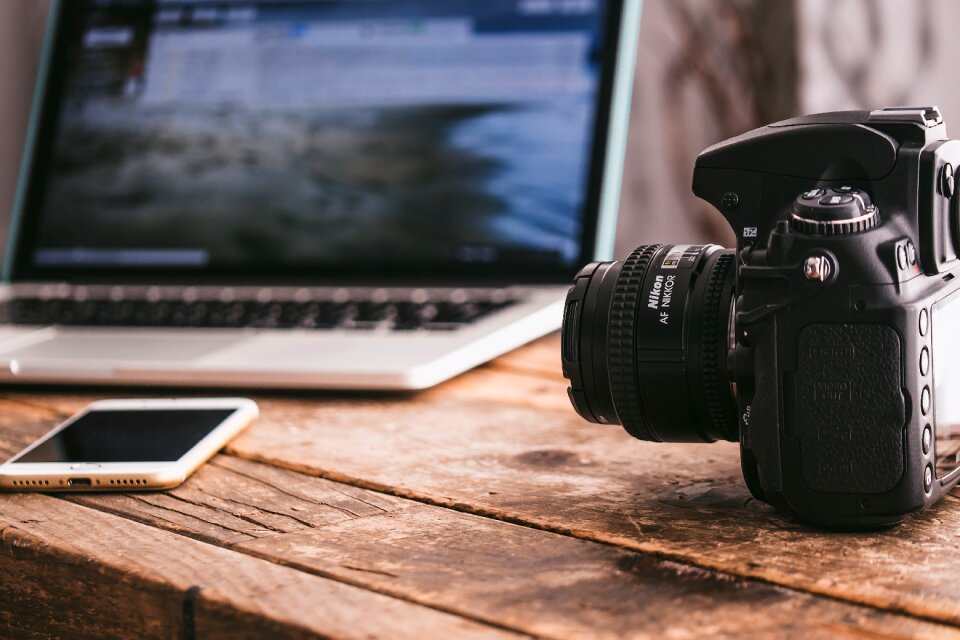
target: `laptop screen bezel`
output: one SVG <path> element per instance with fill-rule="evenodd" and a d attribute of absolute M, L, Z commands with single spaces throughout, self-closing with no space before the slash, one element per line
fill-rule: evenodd
<path fill-rule="evenodd" d="M 244 284 L 277 285 L 308 284 L 365 285 L 454 284 L 460 286 L 496 284 L 566 284 L 582 265 L 595 259 L 606 173 L 621 170 L 621 166 L 607 166 L 609 137 L 622 47 L 625 6 L 632 0 L 607 0 L 603 43 L 595 122 L 591 143 L 586 194 L 580 241 L 580 256 L 574 265 L 554 265 L 541 267 L 506 263 L 424 265 L 366 266 L 361 263 L 333 267 L 273 266 L 252 265 L 248 268 L 135 268 L 37 267 L 32 258 L 37 247 L 49 166 L 53 158 L 66 77 L 70 30 L 85 8 L 78 2 L 51 2 L 52 20 L 48 34 L 48 69 L 41 71 L 37 95 L 35 133 L 28 141 L 26 172 L 10 237 L 7 280 L 14 283 L 43 282 L 141 284 Z"/>

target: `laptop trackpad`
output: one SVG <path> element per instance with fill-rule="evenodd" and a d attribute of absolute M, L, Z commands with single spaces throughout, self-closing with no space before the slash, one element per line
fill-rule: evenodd
<path fill-rule="evenodd" d="M 7 361 L 16 360 L 26 363 L 44 361 L 107 362 L 181 362 L 194 360 L 237 343 L 243 338 L 218 335 L 187 335 L 164 333 L 149 334 L 139 332 L 128 336 L 121 333 L 104 334 L 84 331 L 59 331 L 50 338 L 6 352 L 0 351 L 0 358 Z"/>

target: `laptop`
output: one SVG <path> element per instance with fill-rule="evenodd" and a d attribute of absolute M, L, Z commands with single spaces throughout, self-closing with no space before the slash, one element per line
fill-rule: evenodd
<path fill-rule="evenodd" d="M 74 0 L 53 2 L 5 263 L 0 308 L 0 382 L 323 389 L 420 389 L 429 387 L 561 327 L 563 296 L 579 265 L 612 253 L 640 12 L 639 0 Z"/>

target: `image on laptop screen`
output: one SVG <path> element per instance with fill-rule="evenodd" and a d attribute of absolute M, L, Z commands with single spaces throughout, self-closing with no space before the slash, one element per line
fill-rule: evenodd
<path fill-rule="evenodd" d="M 70 0 L 79 18 L 64 27 L 67 54 L 61 66 L 55 119 L 41 197 L 31 200 L 36 224 L 26 258 L 33 269 L 133 268 L 230 269 L 258 267 L 321 268 L 359 264 L 404 268 L 476 265 L 572 267 L 580 260 L 598 111 L 606 9 L 605 0 L 152 0 Z"/>

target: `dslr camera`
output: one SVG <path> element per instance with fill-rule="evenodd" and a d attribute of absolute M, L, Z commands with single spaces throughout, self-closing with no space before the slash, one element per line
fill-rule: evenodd
<path fill-rule="evenodd" d="M 743 476 L 753 496 L 816 525 L 850 529 L 890 527 L 949 493 L 960 478 L 960 170 L 960 141 L 948 140 L 941 113 L 933 106 L 817 114 L 776 123 L 712 146 L 697 157 L 692 191 L 723 213 L 737 236 L 737 246 L 642 245 L 624 261 L 592 263 L 581 271 L 567 297 L 562 338 L 563 368 L 574 408 L 589 422 L 622 425 L 635 438 L 658 442 L 739 441 Z"/>

